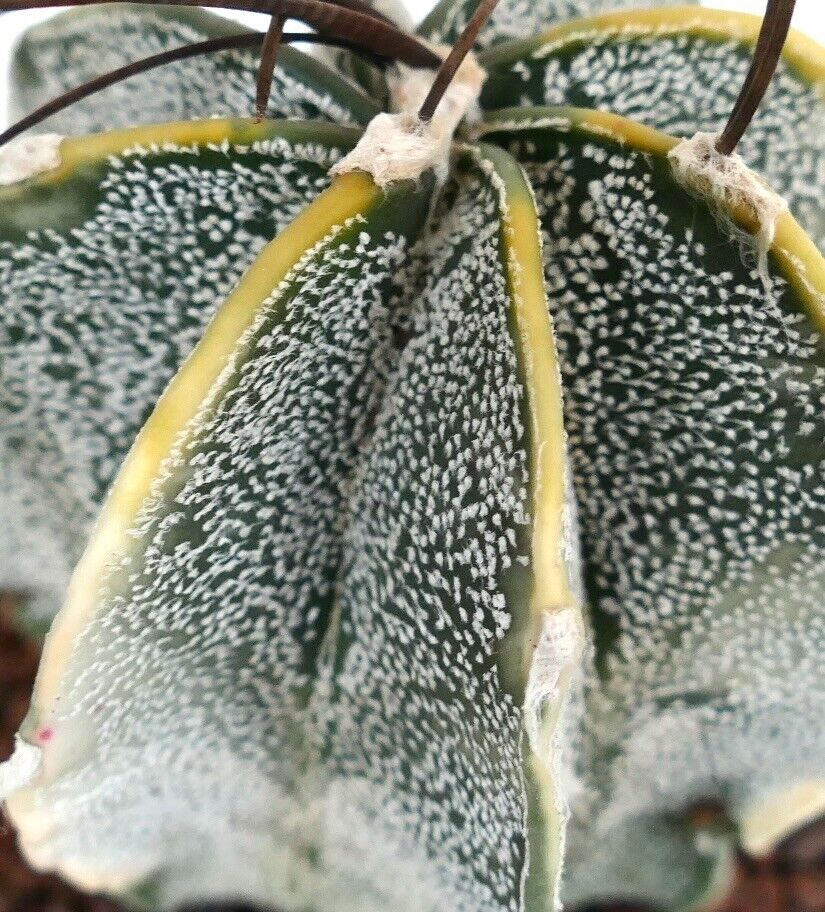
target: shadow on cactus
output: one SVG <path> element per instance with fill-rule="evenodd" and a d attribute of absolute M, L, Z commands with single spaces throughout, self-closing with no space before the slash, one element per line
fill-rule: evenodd
<path fill-rule="evenodd" d="M 758 855 L 825 811 L 824 689 L 819 669 L 825 645 L 825 279 L 822 171 L 825 166 L 825 50 L 789 29 L 793 1 L 771 0 L 764 19 L 685 6 L 599 13 L 589 0 L 443 0 L 414 35 L 361 0 L 217 0 L 211 5 L 271 15 L 264 35 L 186 3 L 87 5 L 31 29 L 15 52 L 12 90 L 19 122 L 0 138 L 0 589 L 21 593 L 20 623 L 48 631 L 29 713 L 0 779 L 9 814 L 30 864 L 147 909 L 223 900 L 318 912 L 546 912 L 567 905 L 631 899 L 674 912 L 705 907 L 728 889 L 736 844 Z M 694 807 L 709 800 L 723 812 L 700 826 Z M 312 56 L 284 44 L 301 40 L 329 46 Z M 309 38 L 283 27 L 293 17 L 314 29 Z M 33 5 L 0 0 L 2 11 Z"/>

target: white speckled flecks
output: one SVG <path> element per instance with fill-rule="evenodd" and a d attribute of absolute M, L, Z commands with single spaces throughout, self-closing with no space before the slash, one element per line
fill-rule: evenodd
<path fill-rule="evenodd" d="M 612 0 L 607 4 L 602 0 L 501 0 L 479 37 L 478 46 L 487 47 L 505 40 L 533 37 L 555 24 L 579 17 L 595 14 L 610 9 L 646 7 L 657 5 L 675 5 L 686 0 L 659 0 L 653 3 L 648 0 Z M 435 8 L 443 13 L 442 21 L 437 28 L 425 30 L 426 38 L 441 43 L 453 43 L 465 28 L 477 5 L 476 0 L 442 0 Z"/>
<path fill-rule="evenodd" d="M 95 210 L 69 231 L 53 228 L 32 230 L 25 239 L 0 240 L 0 302 L 3 312 L 0 340 L 0 588 L 30 595 L 29 616 L 40 623 L 51 620 L 62 599 L 71 569 L 80 556 L 105 493 L 142 424 L 166 384 L 199 339 L 208 320 L 265 244 L 328 184 L 327 170 L 342 154 L 335 148 L 274 138 L 244 148 L 188 149 L 169 162 L 143 149 L 111 160 L 102 175 L 101 199 Z"/>

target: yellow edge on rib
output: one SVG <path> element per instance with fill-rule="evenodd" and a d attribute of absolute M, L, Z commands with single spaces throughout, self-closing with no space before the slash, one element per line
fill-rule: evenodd
<path fill-rule="evenodd" d="M 251 326 L 262 304 L 308 250 L 329 236 L 332 231 L 369 208 L 378 198 L 380 192 L 369 176 L 359 171 L 342 175 L 264 249 L 210 323 L 202 339 L 159 400 L 128 455 L 107 498 L 89 544 L 72 577 L 65 604 L 55 620 L 45 644 L 33 698 L 33 716 L 42 718 L 54 703 L 75 638 L 93 616 L 98 588 L 112 555 L 123 546 L 128 531 L 150 491 L 162 463 L 196 414 L 226 365 L 240 336 Z"/>
<path fill-rule="evenodd" d="M 685 34 L 717 41 L 739 41 L 755 45 L 763 19 L 758 15 L 694 6 L 678 6 L 634 11 L 620 11 L 570 21 L 548 29 L 532 45 L 531 56 L 546 56 L 572 44 L 591 41 L 595 38 L 614 37 L 624 40 L 628 38 Z M 796 29 L 791 29 L 783 51 L 783 58 L 802 78 L 811 83 L 825 83 L 825 48 L 811 37 Z M 495 59 L 495 50 L 490 56 Z"/>
<path fill-rule="evenodd" d="M 806 304 L 810 318 L 818 331 L 825 334 L 825 259 L 808 234 L 790 213 L 786 210 L 778 220 L 771 249 L 784 269 L 787 277 L 797 293 Z"/>
<path fill-rule="evenodd" d="M 548 613 L 578 609 L 571 588 L 567 562 L 566 491 L 567 460 L 563 410 L 563 389 L 552 318 L 547 300 L 541 242 L 541 229 L 532 192 L 526 182 L 508 188 L 505 246 L 508 256 L 508 277 L 519 335 L 532 426 L 531 475 L 534 479 L 532 547 L 533 590 L 531 596 L 531 624 L 526 658 L 532 659 L 543 632 L 544 617 Z M 554 749 L 553 740 L 569 686 L 570 669 L 559 670 L 554 704 L 545 710 L 526 761 L 538 790 L 538 801 L 546 826 L 543 834 L 547 841 L 534 849 L 544 857 L 533 858 L 529 864 L 530 880 L 537 876 L 540 885 L 530 884 L 530 892 L 546 890 L 549 908 L 556 901 L 564 847 L 562 811 L 553 765 Z M 545 877 L 557 879 L 552 890 Z"/>
<path fill-rule="evenodd" d="M 642 151 L 658 155 L 667 155 L 680 141 L 679 139 L 647 126 L 635 120 L 611 113 L 588 109 L 568 108 L 561 108 L 557 111 L 569 121 L 570 125 L 584 130 L 598 136 L 604 136 Z"/>
<path fill-rule="evenodd" d="M 564 107 L 514 108 L 492 113 L 477 128 L 478 135 L 510 130 L 548 128 L 566 130 L 576 129 L 664 158 L 679 143 L 679 139 L 620 115 L 589 109 Z M 770 251 L 775 256 L 787 279 L 798 295 L 815 327 L 825 334 L 825 259 L 816 245 L 787 209 L 778 219 Z M 728 205 L 726 212 L 733 221 L 752 233 L 759 231 L 751 212 L 745 205 Z"/>
<path fill-rule="evenodd" d="M 571 606 L 571 595 L 564 554 L 565 466 L 566 459 L 562 403 L 562 385 L 553 329 L 546 296 L 538 219 L 533 201 L 526 189 L 524 193 L 518 192 L 509 196 L 505 249 L 509 258 L 508 275 L 521 345 L 532 426 L 531 474 L 535 481 L 532 553 L 534 585 L 532 606 L 534 614 Z"/>
<path fill-rule="evenodd" d="M 62 164 L 43 177 L 56 182 L 63 179 L 80 165 L 121 153 L 132 147 L 148 147 L 169 145 L 178 146 L 219 144 L 224 141 L 243 144 L 251 143 L 264 138 L 271 132 L 271 127 L 264 121 L 257 123 L 251 120 L 210 119 L 206 120 L 173 122 L 114 131 L 81 137 L 70 137 L 63 140 L 60 149 Z"/>
<path fill-rule="evenodd" d="M 519 361 L 523 372 L 529 416 L 529 472 L 533 481 L 531 558 L 533 571 L 532 617 L 540 619 L 541 613 L 571 607 L 572 599 L 565 556 L 566 456 L 562 383 L 553 325 L 545 289 L 540 226 L 534 198 L 518 164 L 506 153 L 492 146 L 471 149 L 471 155 L 488 175 L 498 191 L 507 284 L 516 326 Z"/>
<path fill-rule="evenodd" d="M 209 119 L 166 122 L 78 137 L 64 137 L 59 145 L 59 164 L 32 177 L 0 188 L 0 202 L 13 199 L 31 186 L 54 186 L 66 180 L 83 167 L 103 161 L 110 156 L 122 154 L 132 149 L 173 149 L 218 146 L 224 143 L 245 146 L 272 137 L 290 138 L 292 133 L 296 142 L 301 140 L 301 134 L 306 131 L 304 141 L 311 141 L 315 132 L 317 141 L 355 145 L 361 130 L 324 123 L 238 119 Z"/>
<path fill-rule="evenodd" d="M 0 197 L 11 197 L 30 185 L 55 185 L 68 178 L 81 167 L 101 161 L 112 155 L 117 155 L 134 148 L 162 148 L 166 146 L 183 147 L 217 145 L 223 142 L 246 145 L 273 135 L 273 122 L 238 119 L 207 119 L 164 123 L 119 130 L 79 137 L 65 137 L 59 145 L 60 164 L 28 180 L 2 188 Z"/>
<path fill-rule="evenodd" d="M 532 585 L 529 628 L 526 632 L 522 656 L 522 681 L 528 683 L 535 654 L 547 615 L 572 609 L 578 612 L 568 573 L 566 539 L 566 440 L 564 428 L 562 383 L 554 330 L 545 289 L 540 226 L 533 195 L 517 164 L 502 151 L 487 147 L 475 151 L 475 156 L 490 175 L 499 192 L 506 275 L 517 337 L 518 354 L 524 378 L 529 418 L 529 460 L 532 489 L 532 536 L 531 547 Z M 553 739 L 568 683 L 569 671 L 560 669 L 555 693 L 559 696 L 540 723 L 525 760 L 536 789 L 532 799 L 546 824 L 542 831 L 543 842 L 534 847 L 528 867 L 528 882 L 536 875 L 540 884 L 528 887 L 546 894 L 548 908 L 553 904 L 555 889 L 547 889 L 546 876 L 556 877 L 561 868 L 563 845 L 561 812 L 553 768 Z"/>

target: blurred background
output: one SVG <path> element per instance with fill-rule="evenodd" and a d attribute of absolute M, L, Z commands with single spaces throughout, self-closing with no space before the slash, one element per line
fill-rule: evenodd
<path fill-rule="evenodd" d="M 788 840 L 770 857 L 761 859 L 739 858 L 736 884 L 726 902 L 712 912 L 825 912 L 825 826 L 825 822 L 809 827 Z M 80 895 L 56 878 L 37 875 L 27 869 L 16 852 L 13 835 L 4 821 L 0 819 L 0 912 L 120 912 L 118 905 L 104 899 Z M 37 645 L 17 634 L 11 623 L 12 604 L 0 594 L 0 760 L 11 754 L 14 734 L 26 711 L 38 659 Z M 11 51 L 19 35 L 29 26 L 54 14 L 50 11 L 9 13 L 0 19 L 0 130 L 6 123 L 8 98 L 6 75 Z M 798 0 L 793 24 L 825 43 L 825 0 Z M 765 0 L 707 0 L 702 5 L 761 14 Z M 419 21 L 433 6 L 435 0 L 405 0 L 414 21 Z M 255 14 L 236 14 L 236 18 L 253 28 L 266 29 L 266 17 Z M 640 907 L 614 906 L 574 912 L 658 912 Z M 237 907 L 223 906 L 185 912 L 247 912 Z"/>

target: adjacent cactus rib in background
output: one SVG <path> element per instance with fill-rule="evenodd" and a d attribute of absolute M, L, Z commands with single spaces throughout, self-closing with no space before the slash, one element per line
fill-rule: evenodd
<path fill-rule="evenodd" d="M 14 56 L 11 93 L 13 118 L 22 117 L 46 102 L 100 74 L 144 57 L 203 40 L 236 35 L 244 31 L 235 23 L 201 10 L 121 4 L 101 15 L 100 9 L 91 8 L 68 11 L 30 30 L 24 36 Z M 44 123 L 39 129 L 74 135 L 172 120 L 205 117 L 236 117 L 251 114 L 260 50 L 230 51 L 171 64 L 160 71 L 137 75 L 82 101 Z M 293 48 L 282 48 L 266 115 L 274 118 L 321 119 L 344 125 L 366 125 L 379 109 L 368 97 L 321 62 Z"/>
<path fill-rule="evenodd" d="M 541 32 L 553 23 L 565 21 L 599 12 L 606 8 L 614 9 L 632 7 L 666 6 L 685 1 L 675 0 L 671 3 L 655 3 L 642 0 L 610 0 L 609 5 L 599 0 L 502 0 L 492 17 L 489 27 L 483 32 L 479 39 L 481 46 L 488 47 L 509 39 L 523 39 Z M 478 4 L 477 0 L 440 0 L 418 28 L 420 34 L 430 40 L 443 43 L 453 43 L 464 29 Z"/>
<path fill-rule="evenodd" d="M 81 554 L 106 491 L 154 403 L 199 338 L 222 297 L 228 294 L 266 243 L 328 184 L 327 170 L 355 141 L 358 133 L 341 127 L 270 122 L 259 126 L 216 120 L 67 140 L 62 143 L 63 168 L 46 180 L 0 189 L 0 273 L 3 285 L 0 374 L 4 394 L 0 407 L 0 518 L 0 588 L 29 596 L 28 620 L 47 626 L 63 598 L 70 571 Z M 178 155 L 147 154 L 146 149 L 176 143 Z"/>
<path fill-rule="evenodd" d="M 501 44 L 481 55 L 490 73 L 481 101 L 490 110 L 511 106 L 560 105 L 605 109 L 677 136 L 690 136 L 698 130 L 720 132 L 732 108 L 749 64 L 761 22 L 759 17 L 705 8 L 681 7 L 611 13 L 559 25 L 536 37 Z M 792 32 L 770 90 L 738 147 L 746 162 L 768 180 L 821 248 L 825 251 L 825 206 L 822 199 L 822 175 L 825 164 L 825 61 L 820 45 L 800 33 Z"/>

